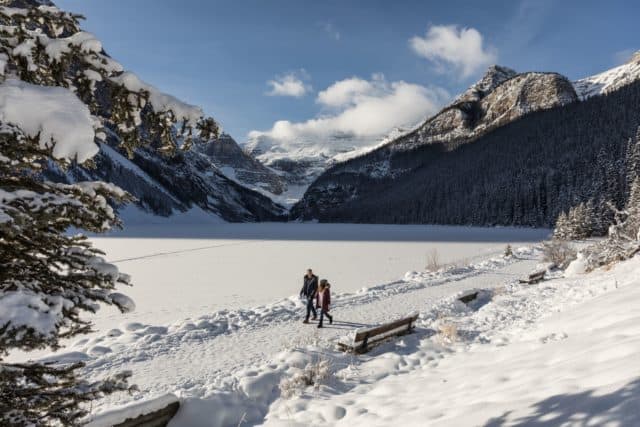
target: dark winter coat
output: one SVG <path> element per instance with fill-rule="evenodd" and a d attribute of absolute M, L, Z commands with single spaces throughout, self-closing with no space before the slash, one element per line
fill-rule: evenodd
<path fill-rule="evenodd" d="M 330 298 L 330 289 L 329 287 L 325 287 L 323 291 L 317 293 L 316 299 L 317 303 L 317 306 L 321 308 L 323 311 L 328 312 L 329 310 L 331 296 Z"/>
<path fill-rule="evenodd" d="M 316 292 L 318 287 L 318 278 L 315 274 L 310 277 L 305 274 L 303 278 L 303 287 L 299 295 L 304 296 L 308 299 L 312 299 L 316 296 Z"/>

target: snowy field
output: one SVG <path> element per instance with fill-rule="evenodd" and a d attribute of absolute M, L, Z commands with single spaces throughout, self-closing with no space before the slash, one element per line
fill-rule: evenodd
<path fill-rule="evenodd" d="M 100 332 L 77 340 L 48 359 L 86 362 L 86 375 L 96 378 L 131 369 L 140 393 L 114 395 L 94 404 L 93 426 L 109 425 L 179 398 L 182 407 L 169 426 L 182 427 L 273 425 L 278 426 L 384 426 L 388 425 L 483 426 L 640 426 L 640 366 L 636 361 L 640 346 L 640 256 L 607 270 L 584 275 L 574 267 L 570 276 L 558 271 L 548 273 L 548 279 L 537 285 L 520 285 L 517 279 L 544 266 L 536 243 L 548 234 L 543 230 L 448 227 L 279 224 L 184 226 L 168 228 L 161 225 L 129 226 L 125 233 L 94 239 L 123 270 L 134 274 L 136 286 L 128 293 L 138 300 L 138 312 L 127 316 L 101 313 L 97 317 Z M 303 305 L 296 296 L 302 270 L 309 264 L 335 282 L 332 310 L 336 322 L 321 329 L 300 322 Z M 356 330 L 399 318 L 419 312 L 416 333 L 383 344 L 360 356 L 341 353 L 335 342 L 347 340 Z M 314 365 L 322 378 L 311 387 L 291 386 Z M 437 271 L 424 270 L 426 254 L 435 248 L 446 266 Z M 458 295 L 473 289 L 482 289 L 480 301 L 467 306 L 457 301 Z M 514 247 L 514 257 L 502 254 L 507 242 Z"/>
<path fill-rule="evenodd" d="M 131 325 L 123 330 L 114 330 L 96 340 L 77 343 L 66 358 L 87 361 L 89 374 L 97 376 L 130 367 L 143 393 L 135 397 L 123 396 L 99 403 L 98 409 L 108 411 L 92 420 L 95 426 L 124 419 L 130 412 L 117 406 L 139 399 L 162 396 L 149 407 L 176 399 L 165 394 L 173 391 L 182 404 L 170 427 L 261 425 L 278 426 L 389 426 L 640 426 L 640 365 L 636 362 L 640 346 L 640 256 L 608 270 L 564 278 L 562 272 L 551 273 L 546 281 L 536 285 L 517 284 L 518 277 L 540 267 L 538 250 L 517 247 L 514 257 L 493 257 L 468 266 L 431 273 L 409 273 L 401 280 L 353 294 L 337 295 L 334 311 L 337 321 L 325 331 L 299 324 L 294 312 L 302 307 L 290 301 L 250 310 L 226 311 L 191 322 L 180 322 L 166 327 Z M 382 344 L 365 355 L 355 356 L 336 351 L 334 339 L 345 339 L 356 325 L 365 326 L 387 316 L 397 317 L 412 311 L 420 312 L 416 333 Z M 317 386 L 294 388 L 291 396 L 283 397 L 285 386 L 315 365 L 323 377 Z M 455 300 L 462 290 L 475 288 L 486 289 L 480 302 L 467 306 Z M 134 410 L 143 412 L 146 404 L 140 399 Z"/>
<path fill-rule="evenodd" d="M 138 304 L 135 312 L 124 315 L 106 306 L 94 319 L 98 329 L 105 330 L 133 321 L 156 324 L 165 324 L 226 309 L 248 308 L 286 298 L 299 292 L 302 276 L 310 266 L 322 277 L 331 280 L 333 292 L 351 292 L 401 278 L 407 271 L 424 269 L 429 254 L 436 249 L 441 262 L 467 264 L 475 259 L 502 253 L 507 243 L 518 245 L 539 241 L 548 235 L 548 230 L 404 225 L 399 226 L 330 224 L 186 224 L 170 227 L 163 222 L 156 224 L 127 224 L 126 229 L 110 237 L 95 237 L 94 244 L 106 252 L 108 260 L 133 277 L 134 286 L 123 290 Z"/>
<path fill-rule="evenodd" d="M 439 307 L 438 319 L 431 310 L 421 313 L 425 335 L 416 334 L 380 349 L 357 365 L 338 370 L 333 384 L 322 386 L 315 392 L 292 399 L 279 399 L 269 408 L 265 424 L 286 426 L 319 425 L 380 426 L 390 425 L 425 426 L 640 426 L 640 365 L 637 360 L 640 346 L 640 256 L 609 271 L 596 272 L 586 276 L 552 280 L 534 286 L 510 285 L 493 296 L 492 301 L 476 311 L 451 304 Z M 457 339 L 453 342 L 428 336 L 428 330 L 444 322 L 457 325 Z"/>

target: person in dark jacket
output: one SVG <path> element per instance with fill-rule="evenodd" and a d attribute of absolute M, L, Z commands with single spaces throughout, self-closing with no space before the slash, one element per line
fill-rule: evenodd
<path fill-rule="evenodd" d="M 308 269 L 306 274 L 303 277 L 303 286 L 300 293 L 300 296 L 306 298 L 307 305 L 306 306 L 306 317 L 303 323 L 309 323 L 309 318 L 311 313 L 313 313 L 312 321 L 317 319 L 317 313 L 314 306 L 318 285 L 318 277 L 314 275 L 312 269 Z"/>
<path fill-rule="evenodd" d="M 325 316 L 329 319 L 329 323 L 332 324 L 333 322 L 333 316 L 329 315 L 330 301 L 330 285 L 326 279 L 321 279 L 316 299 L 317 301 L 317 306 L 320 310 L 320 318 L 318 328 L 323 328 L 323 317 Z"/>

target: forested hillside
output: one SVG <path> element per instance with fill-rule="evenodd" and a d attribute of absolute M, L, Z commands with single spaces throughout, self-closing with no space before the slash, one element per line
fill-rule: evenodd
<path fill-rule="evenodd" d="M 560 213 L 582 202 L 590 201 L 596 213 L 602 216 L 609 215 L 608 201 L 622 206 L 628 192 L 629 182 L 638 172 L 638 161 L 627 161 L 627 155 L 635 151 L 637 160 L 638 141 L 635 135 L 640 119 L 640 82 L 635 82 L 611 93 L 543 111 L 533 112 L 514 122 L 499 128 L 471 142 L 454 148 L 443 143 L 433 143 L 402 151 L 390 152 L 384 147 L 366 157 L 351 161 L 348 166 L 329 170 L 315 182 L 292 211 L 292 217 L 334 222 L 408 223 L 552 226 Z M 371 163 L 372 156 L 384 161 L 385 173 L 362 173 Z"/>

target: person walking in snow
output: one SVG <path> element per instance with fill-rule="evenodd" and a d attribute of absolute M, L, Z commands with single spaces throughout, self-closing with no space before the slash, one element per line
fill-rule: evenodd
<path fill-rule="evenodd" d="M 306 274 L 303 277 L 303 286 L 300 293 L 300 297 L 306 298 L 307 305 L 306 306 L 306 317 L 303 323 L 309 323 L 309 318 L 312 312 L 313 314 L 312 320 L 317 320 L 317 314 L 316 310 L 314 306 L 317 291 L 318 287 L 318 277 L 314 275 L 312 269 L 308 269 Z"/>
<path fill-rule="evenodd" d="M 330 285 L 326 279 L 322 279 L 320 282 L 319 288 L 317 292 L 317 306 L 320 310 L 320 318 L 318 328 L 323 328 L 323 317 L 325 316 L 329 319 L 329 323 L 332 324 L 333 322 L 333 316 L 329 315 L 330 299 Z"/>

